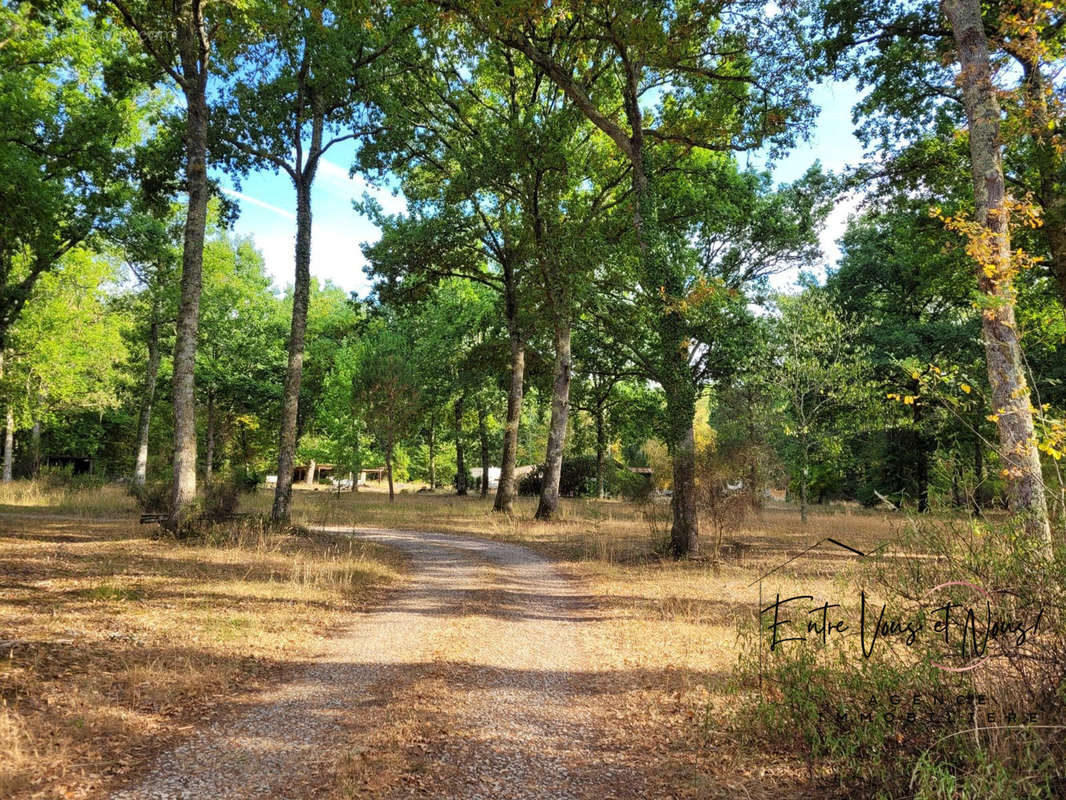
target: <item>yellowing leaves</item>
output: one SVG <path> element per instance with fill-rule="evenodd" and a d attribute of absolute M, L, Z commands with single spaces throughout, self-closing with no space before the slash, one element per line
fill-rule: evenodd
<path fill-rule="evenodd" d="M 889 393 L 885 396 L 889 399 L 895 400 L 904 404 L 905 405 L 914 405 L 917 399 L 917 395 L 903 395 L 896 393 Z"/>

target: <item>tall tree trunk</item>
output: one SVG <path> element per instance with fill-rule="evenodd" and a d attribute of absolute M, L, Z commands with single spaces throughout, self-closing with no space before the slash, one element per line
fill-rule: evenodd
<path fill-rule="evenodd" d="M 178 45 L 185 79 L 186 117 L 185 145 L 186 153 L 185 175 L 188 200 L 184 237 L 180 298 L 173 363 L 172 395 L 174 422 L 173 478 L 170 513 L 165 526 L 172 531 L 177 531 L 186 512 L 196 495 L 196 457 L 195 390 L 194 375 L 202 278 L 203 252 L 209 195 L 206 168 L 209 111 L 206 99 L 207 55 L 202 49 L 198 19 L 190 11 L 178 27 Z"/>
<path fill-rule="evenodd" d="M 695 478 L 695 451 L 694 428 L 690 421 L 686 429 L 679 423 L 672 425 L 673 457 L 673 494 L 672 498 L 673 522 L 671 530 L 671 549 L 676 557 L 697 555 L 699 543 L 699 530 Z M 695 403 L 672 403 L 667 402 L 668 413 L 680 415 L 690 420 L 694 417 Z"/>
<path fill-rule="evenodd" d="M 310 289 L 311 230 L 312 226 L 310 182 L 301 180 L 296 184 L 297 200 L 297 228 L 295 252 L 295 273 L 292 316 L 288 352 L 288 363 L 283 392 L 277 479 L 272 515 L 274 522 L 286 522 L 290 519 L 292 483 L 297 433 L 299 394 L 301 384 Z"/>
<path fill-rule="evenodd" d="M 437 486 L 435 462 L 436 455 L 435 448 L 435 429 L 436 413 L 430 415 L 428 430 L 428 468 L 430 489 L 435 490 Z"/>
<path fill-rule="evenodd" d="M 12 479 L 14 418 L 12 401 L 9 393 L 5 392 L 4 402 L 5 412 L 5 432 L 4 437 L 2 483 L 10 483 Z M 0 348 L 0 386 L 4 375 L 4 353 Z"/>
<path fill-rule="evenodd" d="M 137 452 L 133 478 L 134 486 L 144 486 L 146 481 L 151 410 L 154 400 L 160 360 L 160 351 L 159 342 L 160 324 L 154 310 L 148 338 L 148 356 L 142 392 L 138 423 L 138 431 Z"/>
<path fill-rule="evenodd" d="M 390 503 L 394 502 L 395 497 L 392 466 L 393 456 L 393 444 L 390 439 L 386 445 L 386 465 L 389 493 L 389 499 Z"/>
<path fill-rule="evenodd" d="M 917 495 L 917 512 L 923 513 L 929 510 L 929 455 L 927 441 L 921 430 L 922 420 L 921 406 L 919 402 L 915 402 L 912 407 L 913 438 Z M 919 388 L 917 383 L 911 388 L 915 395 L 919 395 Z"/>
<path fill-rule="evenodd" d="M 466 470 L 464 457 L 462 421 L 463 413 L 463 396 L 461 393 L 454 403 L 454 429 L 457 471 L 456 478 L 456 491 L 458 495 L 465 496 L 468 491 L 468 474 Z"/>
<path fill-rule="evenodd" d="M 602 404 L 598 404 L 595 411 L 596 437 L 596 463 L 597 485 L 597 495 L 600 500 L 605 498 L 605 470 L 606 436 L 604 413 Z"/>
<path fill-rule="evenodd" d="M 535 519 L 547 521 L 558 511 L 560 481 L 569 409 L 569 395 L 572 371 L 571 344 L 571 328 L 568 321 L 561 321 L 556 324 L 555 337 L 555 364 L 550 423 L 541 492 Z"/>
<path fill-rule="evenodd" d="M 510 384 L 507 401 L 507 411 L 500 468 L 501 472 L 494 503 L 494 511 L 512 515 L 515 490 L 515 468 L 523 392 L 525 357 L 525 344 L 515 326 L 512 322 L 510 336 L 511 352 L 510 375 Z"/>
<path fill-rule="evenodd" d="M 35 416 L 31 430 L 31 448 L 30 477 L 35 480 L 38 478 L 40 469 L 41 431 L 41 423 Z"/>
<path fill-rule="evenodd" d="M 917 464 L 916 477 L 918 500 L 917 511 L 922 514 L 929 510 L 930 483 L 929 478 L 929 454 L 924 437 L 917 432 L 915 442 Z"/>
<path fill-rule="evenodd" d="M 672 526 L 670 535 L 671 549 L 675 557 L 698 554 L 699 524 L 695 479 L 695 449 L 694 426 L 696 392 L 689 366 L 689 336 L 678 304 L 685 290 L 683 280 L 663 246 L 659 229 L 656 199 L 646 171 L 644 151 L 643 115 L 638 98 L 639 76 L 634 65 L 628 65 L 628 81 L 623 88 L 625 112 L 630 125 L 631 134 L 629 154 L 634 202 L 634 226 L 640 251 L 641 277 L 646 286 L 661 287 L 660 306 L 657 310 L 654 331 L 658 347 L 657 376 L 664 390 L 668 419 L 668 446 L 673 462 Z"/>
<path fill-rule="evenodd" d="M 14 423 L 13 406 L 9 398 L 6 404 L 4 445 L 2 483 L 11 483 L 13 479 Z"/>
<path fill-rule="evenodd" d="M 481 474 L 480 497 L 486 497 L 488 493 L 488 488 L 490 464 L 489 445 L 487 426 L 487 413 L 482 399 L 479 394 L 476 398 L 476 406 L 478 418 L 478 428 L 480 448 Z"/>
<path fill-rule="evenodd" d="M 213 473 L 213 466 L 215 450 L 215 419 L 213 394 L 209 393 L 207 404 L 207 414 L 205 456 L 205 483 L 209 485 L 212 479 Z"/>
<path fill-rule="evenodd" d="M 759 478 L 759 456 L 761 448 L 760 434 L 756 423 L 755 404 L 754 394 L 750 382 L 746 382 L 744 392 L 747 409 L 748 441 L 749 452 L 747 460 L 748 464 L 748 492 L 752 508 L 757 513 L 761 513 L 763 506 L 762 489 Z"/>
<path fill-rule="evenodd" d="M 1010 239 L 1000 139 L 1000 109 L 995 91 L 979 0 L 942 0 L 941 6 L 950 23 L 958 52 L 961 88 L 970 131 L 970 149 L 976 221 L 984 227 L 987 241 L 981 249 L 989 253 L 978 269 L 979 287 L 989 300 L 982 314 L 982 327 L 993 405 L 1006 472 L 1011 511 L 1022 516 L 1026 531 L 1051 554 L 1051 536 L 1042 473 L 1022 355 L 1015 318 Z"/>

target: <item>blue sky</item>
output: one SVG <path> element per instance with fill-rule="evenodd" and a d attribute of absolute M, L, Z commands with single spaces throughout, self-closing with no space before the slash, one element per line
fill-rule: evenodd
<path fill-rule="evenodd" d="M 359 245 L 378 238 L 379 233 L 369 220 L 353 211 L 352 202 L 368 191 L 392 214 L 403 209 L 403 200 L 388 191 L 372 188 L 360 177 L 349 178 L 349 170 L 354 158 L 354 146 L 347 142 L 330 149 L 318 172 L 313 190 L 312 275 L 322 281 L 328 280 L 347 290 L 365 294 L 370 285 L 362 269 L 365 262 Z M 252 238 L 264 257 L 268 271 L 278 286 L 291 286 L 295 232 L 295 196 L 290 179 L 285 175 L 262 170 L 243 179 L 239 193 L 229 183 L 226 192 L 239 201 L 241 210 L 235 232 Z M 772 168 L 776 180 L 787 183 L 801 176 L 817 159 L 827 169 L 835 171 L 861 160 L 862 147 L 852 133 L 850 111 L 858 96 L 849 84 L 831 83 L 818 86 L 813 95 L 822 110 L 810 141 L 802 144 Z M 839 254 L 834 242 L 842 234 L 848 215 L 855 210 L 855 201 L 844 201 L 831 213 L 821 237 L 826 262 L 833 264 Z M 777 288 L 786 288 L 795 281 L 796 274 L 778 275 L 773 282 Z"/>

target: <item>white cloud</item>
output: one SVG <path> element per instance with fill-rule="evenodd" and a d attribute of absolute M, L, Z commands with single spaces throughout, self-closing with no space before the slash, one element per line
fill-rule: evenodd
<path fill-rule="evenodd" d="M 358 243 L 350 233 L 340 232 L 328 227 L 315 224 L 312 228 L 311 273 L 321 282 L 329 280 L 348 291 L 355 291 L 363 296 L 369 291 L 370 283 L 361 269 L 366 262 Z M 279 287 L 292 286 L 294 270 L 295 228 L 279 226 L 271 231 L 250 231 L 257 247 L 263 255 L 267 272 Z"/>
<path fill-rule="evenodd" d="M 394 214 L 402 212 L 406 207 L 406 203 L 403 197 L 395 195 L 387 189 L 371 185 L 359 174 L 352 176 L 347 169 L 322 158 L 319 163 L 318 173 L 327 189 L 332 189 L 334 194 L 342 194 L 348 199 L 361 199 L 365 192 L 377 200 L 387 213 Z"/>
<path fill-rule="evenodd" d="M 257 198 L 226 187 L 222 187 L 221 191 L 244 202 L 254 205 L 272 212 L 289 220 L 295 221 L 295 215 L 291 212 Z"/>

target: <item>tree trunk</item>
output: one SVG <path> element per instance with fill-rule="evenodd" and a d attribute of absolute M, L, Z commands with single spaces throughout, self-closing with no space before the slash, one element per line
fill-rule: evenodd
<path fill-rule="evenodd" d="M 137 452 L 133 478 L 134 485 L 143 487 L 146 482 L 151 410 L 154 400 L 160 360 L 159 333 L 160 324 L 154 311 L 148 338 L 148 354 L 138 422 L 138 431 Z"/>
<path fill-rule="evenodd" d="M 208 107 L 206 99 L 207 57 L 200 49 L 200 32 L 192 13 L 179 24 L 178 41 L 183 70 L 186 76 L 186 129 L 185 133 L 187 209 L 184 237 L 180 299 L 173 364 L 172 393 L 174 424 L 173 478 L 170 513 L 165 525 L 170 531 L 177 531 L 188 508 L 196 496 L 196 461 L 195 386 L 194 377 L 202 277 L 203 253 L 209 194 L 206 169 L 208 126 Z"/>
<path fill-rule="evenodd" d="M 476 396 L 476 404 L 478 419 L 478 427 L 480 448 L 481 474 L 480 497 L 487 497 L 490 465 L 489 446 L 486 413 L 482 397 Z"/>
<path fill-rule="evenodd" d="M 1012 279 L 1013 268 L 1000 139 L 1000 109 L 995 92 L 979 0 L 942 0 L 941 6 L 950 23 L 957 48 L 964 105 L 969 124 L 971 165 L 975 197 L 975 219 L 985 230 L 980 249 L 987 254 L 978 269 L 979 287 L 989 301 L 982 314 L 982 329 L 994 409 L 1006 474 L 1011 511 L 1021 516 L 1027 533 L 1039 541 L 1050 555 L 1051 537 L 1042 473 L 1022 355 L 1015 318 Z"/>
<path fill-rule="evenodd" d="M 605 495 L 605 466 L 606 444 L 606 435 L 604 413 L 602 405 L 597 405 L 595 413 L 596 433 L 597 487 L 597 495 L 599 499 L 604 499 Z"/>
<path fill-rule="evenodd" d="M 512 514 L 515 490 L 515 468 L 522 400 L 523 396 L 525 344 L 513 324 L 510 335 L 511 345 L 510 384 L 507 402 L 507 412 L 500 468 L 501 472 L 494 503 L 493 511 Z"/>
<path fill-rule="evenodd" d="M 205 483 L 210 484 L 213 474 L 213 466 L 215 450 L 215 418 L 213 396 L 209 393 L 207 405 L 207 415 L 205 455 Z"/>
<path fill-rule="evenodd" d="M 673 439 L 673 494 L 672 498 L 673 522 L 671 530 L 671 550 L 676 557 L 697 555 L 699 527 L 695 480 L 695 446 L 693 420 L 695 411 L 694 402 L 686 404 L 673 403 L 673 410 L 668 400 L 668 411 L 674 420 L 689 419 L 687 427 L 680 421 L 672 425 Z"/>
<path fill-rule="evenodd" d="M 305 485 L 309 488 L 313 487 L 315 483 L 315 479 L 317 468 L 317 460 L 311 459 L 308 466 L 305 478 Z"/>
<path fill-rule="evenodd" d="M 40 469 L 41 429 L 41 425 L 40 420 L 35 418 L 31 430 L 31 450 L 30 477 L 35 480 L 38 478 Z"/>
<path fill-rule="evenodd" d="M 558 510 L 561 473 L 569 409 L 569 397 L 572 369 L 571 346 L 571 329 L 568 322 L 561 322 L 556 325 L 555 338 L 555 364 L 550 423 L 541 492 L 535 519 L 549 521 Z"/>
<path fill-rule="evenodd" d="M 457 471 L 456 476 L 456 495 L 465 496 L 468 491 L 468 474 L 465 467 L 464 451 L 462 437 L 463 396 L 461 393 L 454 403 L 454 429 Z"/>
<path fill-rule="evenodd" d="M 428 468 L 430 489 L 435 490 L 437 486 L 436 476 L 435 461 L 436 454 L 435 449 L 435 413 L 430 415 L 428 431 Z"/>
<path fill-rule="evenodd" d="M 6 404 L 5 428 L 2 479 L 3 483 L 12 483 L 13 477 L 14 422 L 13 406 L 9 398 Z"/>
<path fill-rule="evenodd" d="M 274 522 L 288 522 L 291 512 L 291 495 L 297 431 L 300 384 L 301 384 L 310 289 L 311 230 L 312 226 L 310 182 L 297 181 L 297 229 L 295 251 L 295 273 L 292 316 L 288 352 L 288 363 L 283 392 L 281 426 L 279 442 L 278 475 L 272 512 Z"/>
<path fill-rule="evenodd" d="M 394 488 L 392 464 L 393 448 L 393 444 L 391 441 L 387 442 L 386 451 L 386 465 L 389 493 L 389 499 L 390 503 L 394 502 L 395 495 Z"/>
<path fill-rule="evenodd" d="M 13 444 L 13 435 L 14 419 L 12 401 L 10 395 L 5 392 L 4 402 L 5 410 L 5 431 L 4 438 L 2 483 L 8 483 L 12 482 Z M 4 353 L 0 348 L 0 386 L 4 375 Z"/>
<path fill-rule="evenodd" d="M 926 440 L 922 433 L 922 415 L 920 403 L 916 401 L 912 407 L 912 414 L 914 454 L 916 462 L 915 469 L 917 492 L 917 512 L 922 513 L 927 512 L 929 508 L 929 455 Z M 912 390 L 917 397 L 919 388 L 916 383 Z"/>
<path fill-rule="evenodd" d="M 663 245 L 659 230 L 656 200 L 645 169 L 643 119 L 638 96 L 639 76 L 634 65 L 628 65 L 628 80 L 623 89 L 625 111 L 630 127 L 629 155 L 634 202 L 633 221 L 640 253 L 641 279 L 646 286 L 662 287 L 654 325 L 654 334 L 658 344 L 657 377 L 665 393 L 668 418 L 668 445 L 673 461 L 673 480 L 671 549 L 675 557 L 698 554 L 699 522 L 696 496 L 694 423 L 696 392 L 689 366 L 689 335 L 681 312 L 677 305 L 685 290 L 683 279 Z"/>
<path fill-rule="evenodd" d="M 929 471 L 929 455 L 924 438 L 921 434 L 917 434 L 915 443 L 917 464 L 916 476 L 918 500 L 917 511 L 922 514 L 929 510 L 929 496 L 930 492 Z"/>
<path fill-rule="evenodd" d="M 808 518 L 808 493 L 809 471 L 809 456 L 807 450 L 807 446 L 805 443 L 804 448 L 801 479 L 800 505 L 801 517 L 801 522 L 805 524 Z"/>
<path fill-rule="evenodd" d="M 759 477 L 760 434 L 756 422 L 754 394 L 750 382 L 746 382 L 744 393 L 748 415 L 748 478 L 748 493 L 752 509 L 757 513 L 761 513 L 763 506 L 763 499 Z"/>

